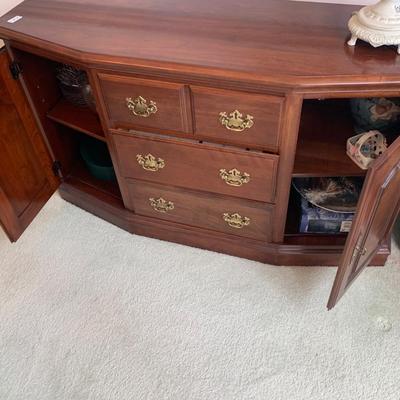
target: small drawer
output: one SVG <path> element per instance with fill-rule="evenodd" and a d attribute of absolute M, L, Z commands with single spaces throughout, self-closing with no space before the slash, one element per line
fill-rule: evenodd
<path fill-rule="evenodd" d="M 134 134 L 113 134 L 112 136 L 116 149 L 120 173 L 126 178 L 140 179 L 164 184 L 217 193 L 260 201 L 273 203 L 275 199 L 275 183 L 279 156 L 257 152 L 244 151 L 222 146 L 217 146 L 186 140 L 179 140 L 155 136 Z"/>
<path fill-rule="evenodd" d="M 192 133 L 191 121 L 190 98 L 187 86 L 181 84 L 165 82 L 122 76 L 106 74 L 98 74 L 103 99 L 105 104 L 107 116 L 111 128 L 140 129 L 156 129 L 157 131 L 174 132 L 181 132 Z"/>
<path fill-rule="evenodd" d="M 271 218 L 273 206 L 266 204 L 216 195 L 148 183 L 141 181 L 130 181 L 128 188 L 130 199 L 130 207 L 136 214 L 173 222 L 181 223 L 186 225 L 208 229 L 235 235 L 269 242 L 271 238 Z"/>
<path fill-rule="evenodd" d="M 191 87 L 193 104 L 195 116 L 195 133 L 197 137 L 205 137 L 228 143 L 249 147 L 261 148 L 274 152 L 278 150 L 282 110 L 284 103 L 283 97 L 242 93 L 238 92 L 195 87 Z"/>

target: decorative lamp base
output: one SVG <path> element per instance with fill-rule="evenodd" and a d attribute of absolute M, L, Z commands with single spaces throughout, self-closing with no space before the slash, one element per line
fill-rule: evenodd
<path fill-rule="evenodd" d="M 364 7 L 359 11 L 353 14 L 349 21 L 348 26 L 352 35 L 351 39 L 348 41 L 348 45 L 354 46 L 358 39 L 364 40 L 374 47 L 378 47 L 384 45 L 393 45 L 397 46 L 397 51 L 400 55 L 400 0 L 380 0 L 377 4 Z"/>

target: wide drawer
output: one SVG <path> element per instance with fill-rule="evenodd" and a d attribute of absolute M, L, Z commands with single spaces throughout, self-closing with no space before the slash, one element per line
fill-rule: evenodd
<path fill-rule="evenodd" d="M 128 186 L 130 207 L 136 214 L 197 227 L 213 230 L 239 236 L 266 241 L 271 241 L 271 217 L 273 206 L 266 204 L 217 195 L 164 186 L 140 181 L 129 181 Z"/>
<path fill-rule="evenodd" d="M 156 129 L 157 131 L 174 132 L 187 132 L 191 134 L 192 130 L 189 89 L 182 84 L 173 83 L 115 75 L 101 73 L 98 76 L 107 116 L 110 128 Z"/>
<path fill-rule="evenodd" d="M 278 151 L 282 112 L 284 101 L 283 97 L 265 95 L 249 94 L 239 92 L 204 88 L 200 87 L 191 87 L 193 105 L 195 116 L 195 133 L 197 137 L 205 137 L 228 143 L 237 144 L 246 147 L 253 147 L 262 148 L 274 152 Z"/>
<path fill-rule="evenodd" d="M 140 179 L 165 184 L 212 192 L 260 201 L 273 203 L 275 199 L 275 183 L 279 156 L 258 152 L 242 151 L 223 146 L 215 146 L 207 144 L 200 144 L 193 141 L 164 138 L 156 136 L 134 134 L 113 134 L 112 136 L 116 149 L 120 173 L 126 178 Z"/>

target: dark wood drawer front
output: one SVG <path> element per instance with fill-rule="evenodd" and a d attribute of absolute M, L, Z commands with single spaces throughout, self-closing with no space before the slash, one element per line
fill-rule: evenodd
<path fill-rule="evenodd" d="M 273 206 L 261 203 L 199 192 L 191 191 L 138 181 L 131 181 L 128 185 L 129 189 L 131 208 L 137 214 L 150 217 L 231 234 L 270 242 L 271 236 L 271 215 Z"/>
<path fill-rule="evenodd" d="M 262 148 L 274 152 L 278 151 L 281 115 L 284 102 L 284 97 L 246 94 L 230 91 L 209 89 L 197 87 L 191 87 L 195 118 L 195 130 L 196 136 L 201 137 L 213 138 L 225 142 L 250 147 Z"/>
<path fill-rule="evenodd" d="M 171 83 L 106 74 L 99 74 L 100 85 L 110 126 L 114 128 L 137 129 L 154 129 L 167 132 L 171 131 L 192 133 L 191 122 L 190 99 L 187 88 L 181 84 Z"/>
<path fill-rule="evenodd" d="M 274 155 L 229 149 L 222 147 L 195 143 L 190 141 L 156 138 L 151 138 L 140 136 L 114 134 L 113 139 L 116 146 L 121 174 L 126 178 L 140 179 L 170 185 L 212 192 L 260 201 L 273 203 L 275 198 L 275 180 L 279 156 Z"/>

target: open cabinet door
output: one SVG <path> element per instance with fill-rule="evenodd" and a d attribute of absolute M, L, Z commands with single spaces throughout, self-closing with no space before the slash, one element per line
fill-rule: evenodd
<path fill-rule="evenodd" d="M 17 240 L 59 186 L 59 178 L 55 176 L 52 170 L 53 162 L 40 131 L 36 123 L 20 82 L 13 78 L 10 69 L 10 60 L 5 50 L 0 50 L 0 223 L 11 241 Z"/>
<path fill-rule="evenodd" d="M 400 136 L 373 164 L 369 170 L 364 184 L 355 218 L 343 252 L 328 304 L 328 309 L 333 308 L 354 280 L 369 263 L 381 246 L 384 240 L 387 239 L 392 229 L 400 209 Z"/>

